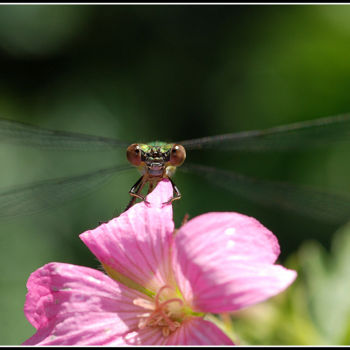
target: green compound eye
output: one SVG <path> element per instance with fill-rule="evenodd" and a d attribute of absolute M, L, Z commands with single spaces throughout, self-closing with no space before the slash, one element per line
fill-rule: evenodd
<path fill-rule="evenodd" d="M 135 166 L 139 166 L 141 163 L 141 149 L 139 145 L 140 144 L 131 144 L 127 149 L 127 158 L 130 163 Z"/>
<path fill-rule="evenodd" d="M 174 144 L 170 152 L 170 164 L 174 166 L 178 166 L 182 165 L 186 158 L 186 153 L 185 149 L 182 145 L 176 144 Z"/>

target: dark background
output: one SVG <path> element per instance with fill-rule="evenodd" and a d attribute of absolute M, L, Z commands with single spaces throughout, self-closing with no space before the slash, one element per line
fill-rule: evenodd
<path fill-rule="evenodd" d="M 0 6 L 0 116 L 48 128 L 105 136 L 131 142 L 146 142 L 156 140 L 175 141 L 239 131 L 264 128 L 350 112 L 350 8 L 346 6 L 244 6 L 232 5 L 118 6 L 106 5 L 36 6 Z M 23 315 L 27 279 L 34 270 L 51 261 L 57 261 L 97 267 L 97 261 L 78 238 L 79 234 L 120 213 L 129 199 L 128 192 L 139 176 L 136 170 L 115 177 L 97 191 L 36 215 L 22 216 L 0 220 L 1 271 L 1 314 L 5 316 L 0 329 L 0 343 L 5 344 L 19 344 L 35 332 Z M 281 262 L 307 240 L 317 240 L 327 249 L 334 232 L 341 223 L 325 223 L 321 218 L 311 219 L 295 213 L 252 203 L 211 184 L 198 177 L 179 171 L 173 178 L 184 197 L 174 204 L 174 219 L 178 227 L 186 212 L 192 217 L 210 211 L 238 211 L 257 218 L 278 237 L 282 249 Z M 307 185 L 349 194 L 349 147 L 330 146 L 322 149 L 283 153 L 275 152 L 263 154 L 198 151 L 188 152 L 187 159 L 202 164 L 239 171 L 250 176 Z M 79 174 L 113 164 L 126 164 L 125 150 L 114 152 L 53 152 L 20 146 L 1 144 L 1 189 L 38 180 Z"/>

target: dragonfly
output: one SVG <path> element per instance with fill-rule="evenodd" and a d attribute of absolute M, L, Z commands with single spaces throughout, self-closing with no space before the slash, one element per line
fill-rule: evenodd
<path fill-rule="evenodd" d="M 130 208 L 138 199 L 145 200 L 140 190 L 148 183 L 149 193 L 161 179 L 168 178 L 173 185 L 174 195 L 169 201 L 180 199 L 181 193 L 171 178 L 177 170 L 201 176 L 214 185 L 221 186 L 227 194 L 233 193 L 258 203 L 294 211 L 303 215 L 336 223 L 350 218 L 350 197 L 341 194 L 289 183 L 272 181 L 255 178 L 232 171 L 186 161 L 186 153 L 211 149 L 217 152 L 267 152 L 301 150 L 350 141 L 350 114 L 340 115 L 293 123 L 261 130 L 253 130 L 224 134 L 174 142 L 132 143 L 107 137 L 57 130 L 52 130 L 8 119 L 0 119 L 0 143 L 7 143 L 48 150 L 75 151 L 98 151 L 125 150 L 129 163 L 113 165 L 75 176 L 69 176 L 38 181 L 5 189 L 0 192 L 0 217 L 7 217 L 33 214 L 68 201 L 74 195 L 78 196 L 90 192 L 103 184 L 114 175 L 127 171 L 136 166 L 142 173 L 141 178 L 130 189 L 131 199 L 126 209 Z"/>

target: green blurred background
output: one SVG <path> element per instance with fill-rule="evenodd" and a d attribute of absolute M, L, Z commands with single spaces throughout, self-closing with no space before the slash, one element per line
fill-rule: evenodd
<path fill-rule="evenodd" d="M 174 141 L 238 131 L 264 128 L 350 112 L 350 6 L 180 6 L 95 6 L 75 6 L 13 5 L 0 7 L 0 117 L 29 123 L 43 127 L 111 137 L 130 142 L 145 142 L 155 140 Z M 350 285 L 350 229 L 338 223 L 329 223 L 254 203 L 231 194 L 193 175 L 179 172 L 173 177 L 184 197 L 173 204 L 177 227 L 186 213 L 192 217 L 208 211 L 238 211 L 257 218 L 278 237 L 282 251 L 280 262 L 299 271 L 299 278 L 292 287 L 278 297 L 234 315 L 223 319 L 223 324 L 241 344 L 348 344 L 350 340 L 350 304 L 347 295 Z M 129 199 L 128 192 L 139 176 L 136 170 L 118 175 L 92 193 L 36 215 L 22 216 L 0 221 L 1 272 L 0 276 L 0 309 L 1 315 L 0 344 L 20 344 L 35 332 L 23 314 L 27 278 L 32 272 L 48 262 L 55 261 L 97 267 L 98 262 L 78 238 L 79 234 L 120 213 Z M 307 150 L 303 152 L 262 154 L 192 151 L 186 158 L 204 164 L 239 171 L 250 176 L 308 185 L 349 194 L 349 147 L 330 146 L 321 150 Z M 113 164 L 126 164 L 125 152 L 55 152 L 2 144 L 0 148 L 1 174 L 1 189 L 38 180 L 79 174 Z"/>

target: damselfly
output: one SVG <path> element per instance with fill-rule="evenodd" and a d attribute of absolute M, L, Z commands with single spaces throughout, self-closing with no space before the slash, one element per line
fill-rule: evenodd
<path fill-rule="evenodd" d="M 32 214 L 67 201 L 73 196 L 92 190 L 115 174 L 128 170 L 134 165 L 142 169 L 142 177 L 130 190 L 132 198 L 127 208 L 135 203 L 136 198 L 145 199 L 140 190 L 148 183 L 150 192 L 159 180 L 165 177 L 171 178 L 177 167 L 181 170 L 199 175 L 230 192 L 246 197 L 250 200 L 297 211 L 303 214 L 335 222 L 350 218 L 350 198 L 341 195 L 290 184 L 256 179 L 235 172 L 197 164 L 185 161 L 186 153 L 198 150 L 212 149 L 218 151 L 248 151 L 252 152 L 302 150 L 309 147 L 316 147 L 334 143 L 348 141 L 350 137 L 350 115 L 341 115 L 296 123 L 265 129 L 225 134 L 169 143 L 155 142 L 149 144 L 126 142 L 110 138 L 63 131 L 51 130 L 5 119 L 0 119 L 0 142 L 17 144 L 51 150 L 80 151 L 104 151 L 116 149 L 125 149 L 131 164 L 116 165 L 76 176 L 57 178 L 26 184 L 0 192 L 0 217 L 28 214 Z M 180 199 L 180 192 L 173 182 L 174 197 L 169 200 Z M 51 201 L 43 200 L 49 195 Z"/>

